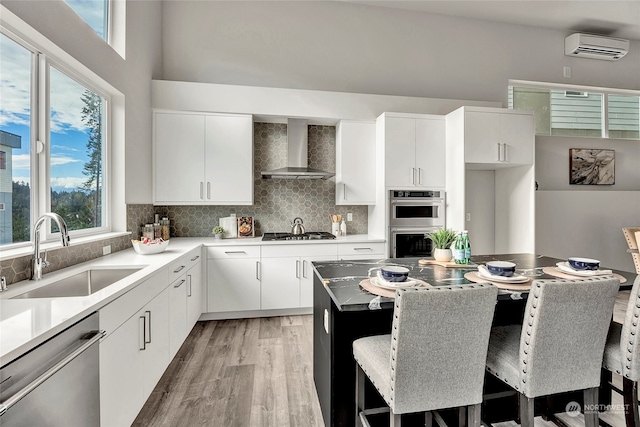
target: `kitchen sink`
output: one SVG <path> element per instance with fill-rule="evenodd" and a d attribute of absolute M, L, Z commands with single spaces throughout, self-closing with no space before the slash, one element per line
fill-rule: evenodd
<path fill-rule="evenodd" d="M 44 298 L 67 297 L 78 297 L 87 296 L 99 291 L 112 284 L 138 271 L 144 267 L 132 267 L 128 268 L 90 269 L 76 274 L 14 297 L 12 299 L 27 298 Z"/>

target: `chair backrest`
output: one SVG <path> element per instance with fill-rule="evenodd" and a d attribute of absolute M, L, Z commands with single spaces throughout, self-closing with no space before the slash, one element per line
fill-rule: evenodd
<path fill-rule="evenodd" d="M 598 387 L 600 383 L 600 371 L 602 364 L 605 343 L 612 316 L 615 299 L 619 286 L 619 280 L 610 275 L 599 278 L 588 278 L 576 280 L 537 280 L 533 282 L 526 305 L 520 343 L 520 360 L 521 378 L 520 391 L 528 397 L 542 396 L 569 391 Z"/>
<path fill-rule="evenodd" d="M 635 279 L 630 295 L 620 340 L 620 347 L 622 367 L 621 373 L 627 378 L 633 381 L 640 380 L 640 311 L 640 274 Z"/>
<path fill-rule="evenodd" d="M 640 227 L 625 227 L 622 229 L 629 248 L 637 251 L 639 247 L 638 244 L 638 237 L 636 237 L 640 235 Z M 637 274 L 640 274 L 640 253 L 632 253 L 631 255 L 634 262 L 635 269 Z"/>
<path fill-rule="evenodd" d="M 497 297 L 498 289 L 491 284 L 473 284 L 460 286 L 397 290 L 392 331 L 391 372 L 391 399 L 394 412 L 403 413 L 481 403 L 488 343 Z"/>

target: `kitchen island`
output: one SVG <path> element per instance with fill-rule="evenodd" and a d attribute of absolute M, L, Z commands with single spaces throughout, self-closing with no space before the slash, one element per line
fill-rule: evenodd
<path fill-rule="evenodd" d="M 418 266 L 418 258 L 322 262 L 314 262 L 314 378 L 324 420 L 326 426 L 353 426 L 355 419 L 355 364 L 352 354 L 352 342 L 359 337 L 389 333 L 392 325 L 393 300 L 385 297 L 377 297 L 359 287 L 360 281 L 374 275 L 380 267 L 387 265 L 400 265 L 410 269 L 409 277 L 426 281 L 432 286 L 452 286 L 470 283 L 464 276 L 465 272 L 473 271 L 476 267 L 462 268 L 447 268 L 436 265 Z M 531 254 L 505 254 L 495 255 L 473 256 L 472 261 L 476 264 L 482 264 L 492 260 L 512 261 L 518 265 L 516 273 L 537 279 L 554 279 L 542 271 L 544 267 L 555 266 L 560 259 Z M 522 315 L 526 302 L 527 292 L 517 292 L 500 290 L 493 324 L 508 324 L 521 323 Z M 633 273 L 614 270 L 628 280 L 620 289 L 630 289 L 635 277 Z M 374 396 L 372 401 L 367 403 L 367 407 L 380 406 L 375 391 L 367 389 L 367 397 Z"/>

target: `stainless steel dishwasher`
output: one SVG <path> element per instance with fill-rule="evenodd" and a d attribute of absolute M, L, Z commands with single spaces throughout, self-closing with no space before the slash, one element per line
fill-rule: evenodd
<path fill-rule="evenodd" d="M 99 356 L 99 347 L 97 343 L 104 333 L 98 330 L 99 325 L 98 314 L 93 313 L 40 345 L 19 358 L 0 368 L 0 423 L 3 427 L 18 426 L 100 426 Z"/>

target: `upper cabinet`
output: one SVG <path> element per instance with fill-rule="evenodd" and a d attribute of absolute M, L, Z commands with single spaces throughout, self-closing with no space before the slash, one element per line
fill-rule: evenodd
<path fill-rule="evenodd" d="M 203 205 L 253 205 L 253 121 L 251 115 L 194 114 L 183 112 L 154 112 L 154 203 L 170 205 L 180 204 Z"/>
<path fill-rule="evenodd" d="M 417 188 L 428 189 L 445 188 L 445 117 L 439 116 L 408 114 L 385 113 L 378 118 L 377 124 L 379 135 L 383 140 L 384 152 L 385 187 L 398 189 L 409 188 Z"/>
<path fill-rule="evenodd" d="M 476 107 L 463 107 L 447 116 L 449 120 L 455 120 L 462 131 L 460 136 L 462 140 L 457 143 L 464 143 L 464 151 L 465 163 L 474 164 L 496 165 L 497 168 L 512 165 L 524 165 L 533 164 L 535 131 L 534 117 L 531 111 Z"/>
<path fill-rule="evenodd" d="M 376 122 L 352 121 L 340 121 L 337 126 L 336 133 L 336 205 L 375 205 L 376 201 L 375 187 L 376 183 Z"/>

